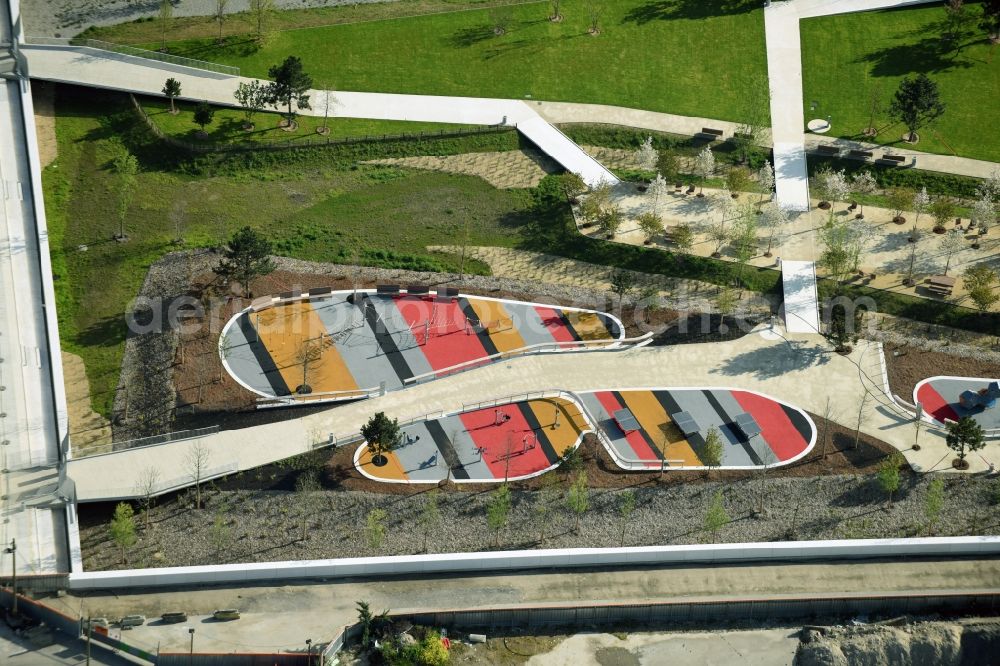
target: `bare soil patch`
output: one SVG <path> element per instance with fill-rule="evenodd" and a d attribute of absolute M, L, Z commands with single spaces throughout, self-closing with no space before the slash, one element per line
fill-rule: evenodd
<path fill-rule="evenodd" d="M 58 157 L 58 152 L 55 128 L 54 102 L 55 92 L 54 84 L 36 80 L 31 82 L 33 105 L 39 156 L 42 169 L 52 163 Z"/>
<path fill-rule="evenodd" d="M 62 356 L 63 373 L 68 410 L 69 431 L 74 451 L 78 453 L 85 451 L 88 446 L 99 443 L 103 444 L 111 442 L 111 431 L 110 422 L 92 409 L 89 382 L 86 375 L 84 363 L 79 356 L 63 351 Z"/>
<path fill-rule="evenodd" d="M 415 168 L 481 177 L 496 188 L 504 189 L 536 187 L 547 174 L 558 173 L 561 169 L 553 160 L 539 151 L 529 150 L 517 150 L 515 151 L 474 153 L 446 156 L 423 156 L 374 160 L 370 163 Z"/>

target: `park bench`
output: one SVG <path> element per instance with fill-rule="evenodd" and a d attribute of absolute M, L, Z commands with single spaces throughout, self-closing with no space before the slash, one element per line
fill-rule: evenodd
<path fill-rule="evenodd" d="M 856 150 L 851 150 L 848 154 L 851 158 L 867 160 L 873 157 L 873 152 L 868 150 L 864 150 L 854 149 Z"/>
<path fill-rule="evenodd" d="M 425 295 L 429 293 L 429 287 L 425 285 L 408 285 L 407 288 L 407 293 L 411 295 Z"/>
<path fill-rule="evenodd" d="M 833 146 L 821 144 L 816 146 L 814 150 L 816 154 L 827 156 L 839 156 L 840 152 L 840 148 L 836 146 Z"/>
<path fill-rule="evenodd" d="M 881 156 L 881 157 L 878 161 L 881 163 L 886 165 L 897 166 L 901 165 L 906 159 L 906 157 L 901 155 L 890 155 L 886 154 Z"/>
<path fill-rule="evenodd" d="M 456 287 L 444 287 L 443 291 L 439 291 L 439 295 L 441 295 L 447 298 L 457 298 L 459 295 L 459 289 Z"/>
<path fill-rule="evenodd" d="M 703 127 L 700 133 L 701 135 L 710 137 L 714 139 L 722 138 L 724 134 L 723 130 L 708 128 Z"/>
<path fill-rule="evenodd" d="M 315 299 L 328 297 L 332 295 L 333 289 L 332 287 L 322 287 L 318 288 L 315 288 L 308 290 L 307 294 L 310 299 Z"/>
<path fill-rule="evenodd" d="M 376 295 L 395 295 L 399 294 L 400 286 L 396 285 L 385 284 L 383 285 L 376 285 Z"/>
<path fill-rule="evenodd" d="M 301 290 L 296 289 L 289 291 L 280 293 L 278 297 L 280 301 L 281 300 L 291 300 L 299 298 L 301 295 Z"/>

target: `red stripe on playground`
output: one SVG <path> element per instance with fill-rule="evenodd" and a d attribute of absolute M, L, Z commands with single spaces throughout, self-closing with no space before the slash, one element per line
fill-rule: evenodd
<path fill-rule="evenodd" d="M 410 328 L 417 341 L 423 341 L 426 324 L 430 320 L 429 341 L 419 347 L 432 369 L 438 370 L 476 359 L 485 358 L 488 354 L 475 334 L 466 335 L 466 318 L 457 301 L 435 302 L 417 298 L 401 298 L 395 300 L 395 305 Z"/>
<path fill-rule="evenodd" d="M 790 420 L 780 404 L 768 398 L 752 393 L 741 391 L 729 391 L 733 397 L 744 410 L 752 415 L 762 430 L 762 436 L 779 461 L 787 461 L 802 452 L 808 444 L 799 431 Z"/>
<path fill-rule="evenodd" d="M 625 439 L 635 454 L 636 458 L 645 460 L 652 459 L 660 459 L 659 453 L 652 448 L 647 441 L 639 431 L 633 431 L 625 434 Z M 605 410 L 612 419 L 615 412 L 625 407 L 611 392 L 596 392 L 596 396 Z M 657 463 L 650 463 L 649 467 L 658 467 Z"/>
<path fill-rule="evenodd" d="M 556 342 L 572 342 L 577 340 L 573 333 L 565 324 L 560 312 L 556 309 L 540 306 L 535 306 L 536 311 L 540 317 L 542 322 L 546 329 Z"/>
<path fill-rule="evenodd" d="M 917 399 L 922 405 L 925 412 L 929 414 L 939 422 L 944 423 L 946 418 L 954 421 L 958 421 L 960 417 L 950 405 L 931 384 L 929 381 L 920 386 L 917 392 Z"/>
<path fill-rule="evenodd" d="M 498 408 L 511 418 L 496 426 L 496 409 L 489 408 L 459 415 L 462 423 L 477 447 L 485 448 L 483 459 L 494 478 L 501 479 L 505 478 L 505 473 L 510 478 L 528 475 L 548 468 L 550 463 L 541 445 L 534 440 L 536 435 L 515 403 Z M 508 441 L 512 454 L 509 460 L 509 470 L 506 458 L 508 451 Z M 525 451 L 525 442 L 529 447 L 534 443 L 534 448 Z"/>

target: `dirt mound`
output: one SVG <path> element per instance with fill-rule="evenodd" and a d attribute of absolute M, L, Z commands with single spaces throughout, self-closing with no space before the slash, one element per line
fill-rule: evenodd
<path fill-rule="evenodd" d="M 881 666 L 911 664 L 926 666 L 956 665 L 969 666 L 990 663 L 1000 647 L 1000 622 L 993 620 L 987 622 L 961 622 L 957 623 L 929 622 L 894 627 L 878 625 L 833 628 L 822 633 L 805 629 L 794 661 L 797 666 Z"/>

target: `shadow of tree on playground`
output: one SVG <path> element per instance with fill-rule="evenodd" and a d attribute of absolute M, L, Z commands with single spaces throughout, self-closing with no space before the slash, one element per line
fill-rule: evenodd
<path fill-rule="evenodd" d="M 653 21 L 686 19 L 695 20 L 718 16 L 733 15 L 747 12 L 761 8 L 763 3 L 757 0 L 655 0 L 634 8 L 625 15 L 622 22 L 627 23 L 632 22 L 642 25 Z"/>
<path fill-rule="evenodd" d="M 800 341 L 787 341 L 781 349 L 770 346 L 751 350 L 722 361 L 712 372 L 729 376 L 749 374 L 758 379 L 773 378 L 791 372 L 829 364 L 830 351 L 819 345 Z"/>

